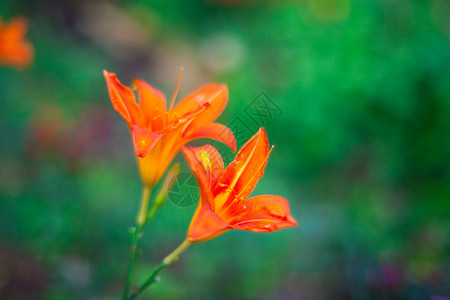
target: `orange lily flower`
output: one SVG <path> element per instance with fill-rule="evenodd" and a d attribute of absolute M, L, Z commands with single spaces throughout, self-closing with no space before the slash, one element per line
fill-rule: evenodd
<path fill-rule="evenodd" d="M 173 108 L 179 85 L 179 83 L 168 111 L 165 97 L 161 92 L 140 79 L 135 80 L 133 86 L 138 95 L 140 104 L 136 103 L 134 92 L 129 88 L 121 84 L 114 73 L 110 73 L 105 70 L 104 74 L 112 104 L 117 112 L 125 119 L 131 132 L 143 182 L 147 187 L 152 187 L 158 182 L 173 159 L 182 146 L 194 139 L 201 138 L 211 138 L 222 142 L 229 146 L 234 152 L 236 148 L 235 138 L 231 130 L 224 125 L 212 122 L 223 112 L 228 100 L 228 88 L 224 85 L 210 84 L 203 87 L 188 96 Z"/>
<path fill-rule="evenodd" d="M 26 17 L 17 17 L 4 24 L 0 17 L 0 65 L 10 65 L 19 68 L 23 68 L 29 65 L 33 59 L 34 53 L 32 45 L 24 39 L 25 33 L 26 35 L 28 25 Z"/>
<path fill-rule="evenodd" d="M 194 148 L 190 147 L 183 147 L 183 151 L 197 179 L 200 189 L 200 201 L 189 228 L 188 233 L 188 241 L 197 242 L 209 240 L 231 229 L 237 229 L 258 232 L 272 232 L 283 228 L 296 226 L 298 224 L 290 214 L 289 203 L 284 197 L 269 195 L 257 196 L 247 199 L 262 175 L 270 153 L 266 132 L 262 127 L 238 152 L 234 161 L 224 169 L 223 161 L 217 149 L 209 145 Z"/>

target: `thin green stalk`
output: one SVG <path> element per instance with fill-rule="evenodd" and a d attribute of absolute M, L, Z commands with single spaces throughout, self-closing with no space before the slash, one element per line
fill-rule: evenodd
<path fill-rule="evenodd" d="M 123 297 L 123 300 L 126 300 L 128 296 L 129 289 L 131 282 L 132 276 L 134 269 L 134 263 L 136 259 L 137 253 L 137 247 L 138 241 L 137 234 L 137 230 L 136 228 L 132 228 L 132 239 L 130 251 L 130 263 L 128 269 Z"/>
<path fill-rule="evenodd" d="M 151 188 L 148 186 L 144 185 L 142 195 L 139 213 L 138 214 L 136 219 L 137 227 L 141 227 L 141 229 L 143 228 L 146 222 L 148 209 L 151 193 Z"/>
<path fill-rule="evenodd" d="M 143 229 L 145 225 L 146 221 L 148 207 L 150 199 L 151 192 L 151 188 L 147 186 L 144 186 L 143 189 L 140 207 L 136 220 L 137 226 L 132 229 L 132 238 L 130 250 L 130 263 L 128 269 L 125 286 L 123 297 L 123 300 L 128 299 L 129 290 L 131 284 L 134 267 L 137 255 L 137 250 L 139 241 L 142 236 Z"/>
<path fill-rule="evenodd" d="M 163 264 L 167 266 L 174 262 L 178 260 L 179 256 L 191 245 L 191 242 L 187 237 L 174 251 L 164 258 L 163 263 Z"/>
<path fill-rule="evenodd" d="M 132 300 L 139 296 L 144 290 L 154 283 L 158 281 L 157 276 L 163 268 L 178 260 L 179 256 L 191 245 L 191 242 L 187 239 L 182 242 L 174 251 L 164 258 L 162 262 L 156 267 L 148 279 L 139 287 L 137 291 L 132 294 L 128 299 L 128 300 Z"/>
<path fill-rule="evenodd" d="M 159 273 L 166 265 L 165 266 L 162 262 L 153 272 L 149 278 L 139 287 L 137 291 L 132 294 L 128 299 L 129 300 L 130 300 L 134 299 L 140 295 L 142 291 L 143 291 L 149 286 L 157 281 L 156 277 Z"/>

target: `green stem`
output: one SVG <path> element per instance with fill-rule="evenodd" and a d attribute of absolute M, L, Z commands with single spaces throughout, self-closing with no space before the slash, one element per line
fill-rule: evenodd
<path fill-rule="evenodd" d="M 182 242 L 174 251 L 164 258 L 162 262 L 156 267 L 148 279 L 139 287 L 137 291 L 132 294 L 128 299 L 128 300 L 132 300 L 136 298 L 138 296 L 147 288 L 154 283 L 158 281 L 157 276 L 163 268 L 164 268 L 177 260 L 178 260 L 180 254 L 184 252 L 191 244 L 191 242 L 187 239 Z"/>
<path fill-rule="evenodd" d="M 126 300 L 128 297 L 129 288 L 131 283 L 132 276 L 134 268 L 134 264 L 136 259 L 137 253 L 137 246 L 138 242 L 137 233 L 137 229 L 133 228 L 132 236 L 132 240 L 130 250 L 130 263 L 128 269 L 126 280 L 125 288 L 123 296 L 123 300 Z"/>
<path fill-rule="evenodd" d="M 165 257 L 162 264 L 167 265 L 168 265 L 177 260 L 178 260 L 179 256 L 182 253 L 191 245 L 191 242 L 186 238 L 172 253 Z"/>
<path fill-rule="evenodd" d="M 128 299 L 129 300 L 135 299 L 137 297 L 149 286 L 157 281 L 156 277 L 159 273 L 166 265 L 165 266 L 162 262 L 153 272 L 149 278 L 139 287 L 137 291 L 132 294 Z"/>
<path fill-rule="evenodd" d="M 130 250 L 130 263 L 128 269 L 125 286 L 123 297 L 123 300 L 128 299 L 128 296 L 136 259 L 137 255 L 137 250 L 139 241 L 142 235 L 143 230 L 146 220 L 147 213 L 151 192 L 151 188 L 144 186 L 143 189 L 140 208 L 136 219 L 137 227 L 133 229 L 132 234 L 132 238 Z"/>
<path fill-rule="evenodd" d="M 150 198 L 151 192 L 151 188 L 148 186 L 144 185 L 142 195 L 139 213 L 138 214 L 136 219 L 137 227 L 141 227 L 142 228 L 145 224 L 147 219 L 147 215 Z"/>

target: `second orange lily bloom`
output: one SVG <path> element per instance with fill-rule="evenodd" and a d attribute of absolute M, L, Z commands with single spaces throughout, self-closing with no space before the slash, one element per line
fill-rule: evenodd
<path fill-rule="evenodd" d="M 290 214 L 289 203 L 283 197 L 272 195 L 265 195 L 257 196 L 247 199 L 262 176 L 270 153 L 268 141 L 265 130 L 261 128 L 238 152 L 234 161 L 225 168 L 220 154 L 215 148 L 209 145 L 194 148 L 190 147 L 183 147 L 183 151 L 197 179 L 200 189 L 200 200 L 196 211 L 189 228 L 187 237 L 190 242 L 198 242 L 211 239 L 231 229 L 238 229 L 259 232 L 270 232 L 284 228 L 296 226 L 297 223 Z"/>
<path fill-rule="evenodd" d="M 236 150 L 236 143 L 233 133 L 224 125 L 212 122 L 223 112 L 228 100 L 228 91 L 225 85 L 210 84 L 203 87 L 188 96 L 173 108 L 176 92 L 168 110 L 165 96 L 159 91 L 140 79 L 135 80 L 133 86 L 137 92 L 139 103 L 137 103 L 133 90 L 121 84 L 114 73 L 109 73 L 105 69 L 104 73 L 111 101 L 115 109 L 126 121 L 131 132 L 143 182 L 147 187 L 153 187 L 158 182 L 173 159 L 182 146 L 194 139 L 201 138 L 210 138 L 223 142 L 234 151 Z"/>
<path fill-rule="evenodd" d="M 27 67 L 32 62 L 34 54 L 33 46 L 24 38 L 28 28 L 28 20 L 24 17 L 17 17 L 7 22 L 3 22 L 0 16 L 0 65 L 9 65 L 21 69 Z"/>

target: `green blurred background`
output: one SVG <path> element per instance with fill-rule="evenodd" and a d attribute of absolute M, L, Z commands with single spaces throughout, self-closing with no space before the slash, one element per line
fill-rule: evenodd
<path fill-rule="evenodd" d="M 140 0 L 135 1 L 1 0 L 0 15 L 7 20 L 20 14 L 30 18 L 29 38 L 37 51 L 33 65 L 24 71 L 0 67 L 0 299 L 119 299 L 128 259 L 129 227 L 133 226 L 141 187 L 127 125 L 111 106 L 101 70 L 115 72 L 126 85 L 138 76 L 160 89 L 170 98 L 175 88 L 180 67 L 185 67 L 179 99 L 209 81 L 226 83 L 230 91 L 229 104 L 219 121 L 234 129 L 240 147 L 261 125 L 267 129 L 270 142 L 276 146 L 254 194 L 274 194 L 286 197 L 300 226 L 269 234 L 233 231 L 207 242 L 193 245 L 178 262 L 162 272 L 161 282 L 142 295 L 146 299 L 450 299 L 450 2 L 446 0 L 316 0 L 290 1 L 236 0 L 232 1 Z M 142 283 L 153 266 L 183 240 L 197 201 L 179 203 L 171 198 L 146 230 L 135 278 Z M 183 178 L 189 179 L 189 171 L 181 155 Z M 230 161 L 233 153 L 224 151 L 225 160 Z"/>

